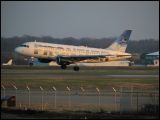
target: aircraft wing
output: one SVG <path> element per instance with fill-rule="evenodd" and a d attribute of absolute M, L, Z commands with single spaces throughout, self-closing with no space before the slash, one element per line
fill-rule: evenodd
<path fill-rule="evenodd" d="M 113 59 L 125 57 L 131 57 L 131 55 L 82 55 L 78 56 L 74 55 L 76 56 L 57 56 L 56 60 L 58 64 L 65 63 L 72 64 L 73 63 L 86 61 L 90 61 L 97 62 L 95 61 L 100 62 L 105 62 L 110 60 L 108 59 Z M 48 58 L 51 60 L 51 59 L 55 60 L 55 58 L 50 58 L 52 57 Z"/>
<path fill-rule="evenodd" d="M 80 55 L 82 56 L 62 56 L 61 59 L 63 59 L 65 61 L 72 63 L 78 62 L 86 60 L 91 60 L 101 58 L 105 58 L 105 56 L 103 55 L 84 55 L 86 56 Z"/>

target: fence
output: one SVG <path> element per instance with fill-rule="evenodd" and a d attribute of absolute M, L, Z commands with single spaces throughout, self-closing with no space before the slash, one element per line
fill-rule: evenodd
<path fill-rule="evenodd" d="M 122 87 L 118 90 L 114 89 L 110 91 L 104 90 L 99 91 L 84 90 L 84 89 L 75 91 L 77 90 L 72 91 L 71 89 L 66 89 L 63 91 L 59 91 L 55 89 L 50 90 L 38 89 L 40 90 L 25 89 L 27 90 L 18 89 L 12 90 L 14 89 L 8 89 L 6 88 L 1 90 L 1 98 L 5 96 L 5 95 L 12 96 L 16 96 L 16 107 L 22 109 L 48 110 L 50 111 L 55 110 L 62 110 L 66 109 L 71 110 L 101 110 L 101 109 L 109 111 L 120 112 L 120 113 L 125 112 L 135 111 L 136 112 L 141 112 L 139 111 L 158 113 L 159 111 L 159 92 L 157 91 L 133 91 L 133 88 L 129 91 L 124 90 Z M 4 103 L 3 105 L 2 103 L 3 107 L 7 107 Z"/>

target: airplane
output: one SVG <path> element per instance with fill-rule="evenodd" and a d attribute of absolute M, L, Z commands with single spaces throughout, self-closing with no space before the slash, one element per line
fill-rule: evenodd
<path fill-rule="evenodd" d="M 3 63 L 2 65 L 7 66 L 8 65 L 12 65 L 12 61 L 14 60 L 10 59 L 7 63 Z"/>
<path fill-rule="evenodd" d="M 66 69 L 67 67 L 67 65 L 81 63 L 90 63 L 107 62 L 127 59 L 132 57 L 133 56 L 129 53 L 127 53 L 125 52 L 127 45 L 128 41 L 130 37 L 132 30 L 125 30 L 108 48 L 104 49 L 87 47 L 83 46 L 77 46 L 69 45 L 57 44 L 41 42 L 27 42 L 15 48 L 15 52 L 24 56 L 35 58 L 37 58 L 39 62 L 46 63 L 50 63 L 48 62 L 54 61 L 59 65 L 61 66 L 61 69 Z M 74 69 L 75 71 L 79 71 L 79 67 L 76 65 L 75 64 Z"/>
<path fill-rule="evenodd" d="M 33 57 L 29 58 L 25 58 L 24 60 L 29 62 L 27 63 L 31 66 L 53 66 L 57 65 L 55 61 L 52 61 L 48 63 L 46 63 L 38 62 L 40 61 L 36 58 Z"/>

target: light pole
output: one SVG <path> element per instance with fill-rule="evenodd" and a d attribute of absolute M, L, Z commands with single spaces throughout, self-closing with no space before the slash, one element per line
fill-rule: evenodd
<path fill-rule="evenodd" d="M 98 87 L 96 87 L 96 91 L 98 92 L 98 104 L 100 108 L 100 91 Z"/>
<path fill-rule="evenodd" d="M 114 93 L 115 97 L 115 112 L 117 110 L 116 97 L 116 90 L 113 86 L 112 88 L 113 90 L 115 94 Z"/>
<path fill-rule="evenodd" d="M 80 87 L 81 90 L 83 95 L 83 98 L 84 100 L 85 90 L 83 87 Z"/>
<path fill-rule="evenodd" d="M 121 106 L 122 98 L 122 89 L 123 89 L 121 85 L 120 90 L 120 114 L 122 114 L 122 104 Z"/>
<path fill-rule="evenodd" d="M 138 107 L 139 106 L 138 99 L 138 90 L 137 92 L 137 113 L 139 108 Z"/>
<path fill-rule="evenodd" d="M 53 85 L 52 89 L 53 88 L 55 95 L 54 93 L 55 97 L 53 98 L 55 98 L 54 103 L 55 101 L 54 106 L 56 110 L 56 89 Z"/>
<path fill-rule="evenodd" d="M 71 99 L 70 92 L 71 90 L 68 86 L 66 87 L 68 91 L 68 103 L 70 109 L 71 106 Z"/>
<path fill-rule="evenodd" d="M 130 102 L 131 106 L 131 111 L 132 109 L 133 103 L 132 98 L 133 100 L 133 84 L 131 87 L 131 102 L 130 100 L 131 104 Z"/>
<path fill-rule="evenodd" d="M 28 86 L 26 87 L 28 91 L 28 104 L 30 108 L 30 88 Z"/>
<path fill-rule="evenodd" d="M 1 86 L 3 89 L 3 95 L 5 99 L 5 88 L 2 84 Z"/>
<path fill-rule="evenodd" d="M 18 88 L 14 85 L 12 83 L 12 85 L 15 90 L 16 102 L 16 106 L 17 104 L 17 90 Z"/>
<path fill-rule="evenodd" d="M 157 111 L 156 110 L 156 90 L 154 96 L 155 94 L 154 98 L 155 96 L 154 100 L 155 98 L 155 115 Z"/>
<path fill-rule="evenodd" d="M 41 92 L 41 96 L 42 94 L 41 99 L 41 108 L 43 112 L 43 93 L 44 89 L 40 86 Z"/>
<path fill-rule="evenodd" d="M 84 95 L 85 89 L 82 87 L 80 87 L 81 90 Z"/>

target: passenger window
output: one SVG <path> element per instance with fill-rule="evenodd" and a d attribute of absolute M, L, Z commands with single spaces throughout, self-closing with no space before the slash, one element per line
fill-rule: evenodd
<path fill-rule="evenodd" d="M 34 50 L 34 54 L 38 54 L 38 50 Z"/>
<path fill-rule="evenodd" d="M 44 51 L 44 55 L 47 55 L 47 51 Z"/>
<path fill-rule="evenodd" d="M 50 51 L 49 54 L 51 56 L 54 54 Z"/>

